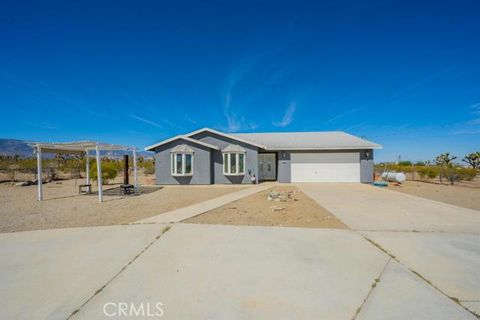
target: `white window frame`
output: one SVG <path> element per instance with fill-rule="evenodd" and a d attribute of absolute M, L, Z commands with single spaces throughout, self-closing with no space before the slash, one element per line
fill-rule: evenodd
<path fill-rule="evenodd" d="M 191 176 L 193 175 L 194 167 L 194 154 L 192 153 L 187 153 L 173 152 L 170 157 L 171 163 L 171 175 L 174 176 Z M 190 173 L 186 173 L 186 155 L 190 155 L 191 157 L 191 171 Z M 177 160 L 176 162 L 177 155 L 181 155 L 181 173 L 177 173 Z"/>
<path fill-rule="evenodd" d="M 223 164 L 223 174 L 225 175 L 234 176 L 238 176 L 245 175 L 246 154 L 245 152 L 226 152 L 222 154 Z M 233 155 L 235 157 L 236 165 L 236 172 L 231 172 L 231 159 Z M 240 154 L 243 155 L 243 172 L 240 172 L 240 164 L 239 160 L 240 158 Z M 225 169 L 225 159 L 227 159 L 227 172 Z"/>

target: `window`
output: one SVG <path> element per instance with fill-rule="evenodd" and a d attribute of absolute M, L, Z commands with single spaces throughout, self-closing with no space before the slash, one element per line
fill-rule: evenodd
<path fill-rule="evenodd" d="M 245 155 L 244 153 L 240 153 L 236 152 L 238 153 L 223 153 L 223 163 L 224 161 L 223 170 L 225 175 L 243 175 L 245 172 Z"/>
<path fill-rule="evenodd" d="M 171 156 L 171 174 L 175 176 L 188 176 L 193 174 L 193 154 L 189 153 L 172 153 Z"/>

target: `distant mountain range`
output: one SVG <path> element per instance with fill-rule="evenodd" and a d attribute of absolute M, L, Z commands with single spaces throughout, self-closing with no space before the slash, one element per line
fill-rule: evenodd
<path fill-rule="evenodd" d="M 35 155 L 32 148 L 28 144 L 28 142 L 23 140 L 9 139 L 0 139 L 0 155 L 7 156 L 13 156 L 17 155 L 22 158 L 34 157 Z M 106 151 L 101 153 L 103 156 L 107 156 L 113 158 L 118 158 L 122 157 L 124 153 L 121 151 Z M 136 154 L 145 158 L 152 158 L 154 153 L 145 151 L 141 151 Z M 53 157 L 53 155 L 45 154 L 45 158 Z"/>

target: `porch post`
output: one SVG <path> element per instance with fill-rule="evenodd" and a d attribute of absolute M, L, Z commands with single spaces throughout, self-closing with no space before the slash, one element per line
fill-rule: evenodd
<path fill-rule="evenodd" d="M 88 149 L 85 150 L 86 154 L 86 184 L 89 185 L 90 183 L 90 174 L 89 169 L 90 171 L 89 157 L 89 153 Z"/>
<path fill-rule="evenodd" d="M 102 179 L 102 171 L 101 166 L 100 151 L 98 143 L 96 146 L 96 154 L 97 172 L 98 190 L 99 202 L 101 203 L 103 202 L 103 198 Z"/>
<path fill-rule="evenodd" d="M 42 175 L 42 155 L 41 148 L 39 144 L 36 145 L 37 153 L 37 182 L 38 188 L 37 186 L 38 192 L 37 199 L 38 201 L 42 201 L 43 199 L 43 194 Z"/>
<path fill-rule="evenodd" d="M 136 193 L 138 190 L 138 182 L 137 165 L 137 161 L 136 150 L 134 147 L 133 152 L 133 158 L 134 176 L 134 187 Z"/>

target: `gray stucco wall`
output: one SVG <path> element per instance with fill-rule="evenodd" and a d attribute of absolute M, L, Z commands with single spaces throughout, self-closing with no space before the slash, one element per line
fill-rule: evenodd
<path fill-rule="evenodd" d="M 278 161 L 277 172 L 277 181 L 283 183 L 290 183 L 291 181 L 291 165 L 290 152 L 288 151 L 279 151 L 277 157 Z"/>
<path fill-rule="evenodd" d="M 211 167 L 210 163 L 211 151 L 209 148 L 180 139 L 161 146 L 155 149 L 155 170 L 156 184 L 212 184 L 211 175 Z M 193 163 L 193 175 L 191 176 L 182 177 L 172 176 L 171 171 L 171 149 L 180 144 L 185 144 L 194 150 Z"/>
<path fill-rule="evenodd" d="M 222 152 L 217 150 L 212 150 L 213 168 L 213 182 L 217 184 L 238 184 L 242 183 L 247 184 L 251 184 L 251 177 L 253 176 L 258 177 L 258 148 L 232 139 L 206 132 L 202 132 L 191 137 L 193 138 L 219 147 L 221 150 L 231 144 L 235 144 L 240 146 L 246 150 L 245 159 L 245 175 L 241 176 L 225 176 L 223 173 L 223 159 Z"/>
<path fill-rule="evenodd" d="M 372 183 L 373 181 L 374 168 L 373 155 L 374 150 L 361 150 L 360 153 L 360 182 L 363 183 Z M 367 155 L 368 152 L 368 157 Z"/>

